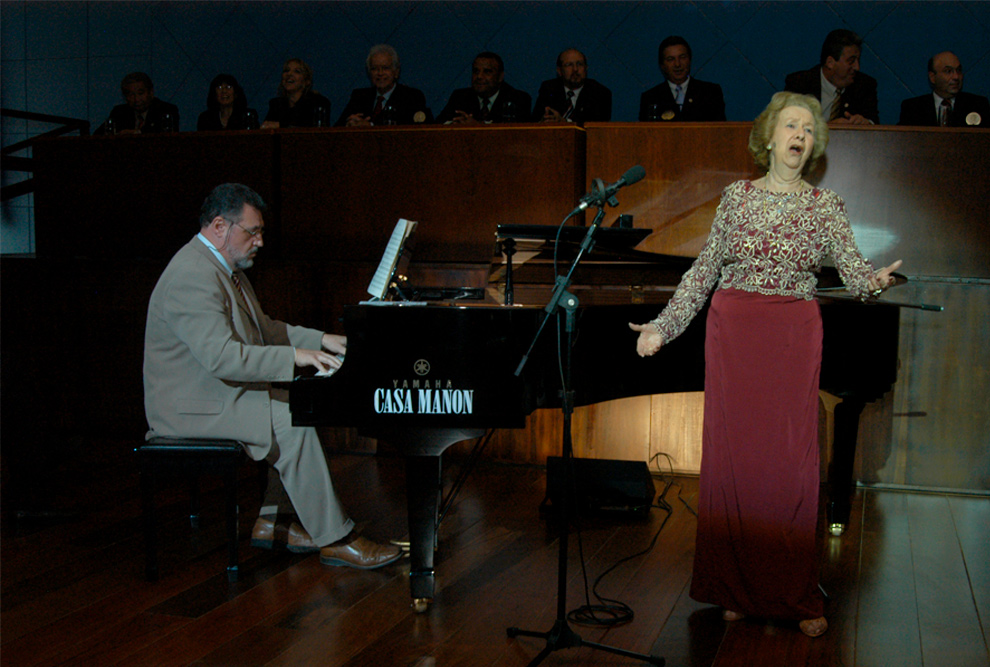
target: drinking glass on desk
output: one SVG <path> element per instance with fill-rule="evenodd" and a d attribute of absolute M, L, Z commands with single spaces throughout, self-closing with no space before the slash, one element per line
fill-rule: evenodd
<path fill-rule="evenodd" d="M 175 120 L 174 116 L 171 112 L 167 111 L 162 114 L 162 132 L 172 132 L 176 131 L 175 124 Z"/>
<path fill-rule="evenodd" d="M 514 101 L 508 100 L 502 104 L 502 122 L 514 122 L 518 120 L 519 114 L 518 106 Z"/>
<path fill-rule="evenodd" d="M 314 109 L 313 127 L 325 127 L 329 126 L 329 114 L 327 109 L 322 105 L 317 105 Z"/>
<path fill-rule="evenodd" d="M 259 128 L 259 120 L 257 111 L 252 108 L 245 109 L 245 129 L 254 130 Z"/>
<path fill-rule="evenodd" d="M 390 105 L 383 108 L 375 124 L 379 126 L 394 126 L 398 124 L 396 111 L 394 107 Z"/>
<path fill-rule="evenodd" d="M 104 124 L 104 135 L 115 135 L 117 132 L 117 128 L 116 121 L 112 117 L 108 117 Z"/>

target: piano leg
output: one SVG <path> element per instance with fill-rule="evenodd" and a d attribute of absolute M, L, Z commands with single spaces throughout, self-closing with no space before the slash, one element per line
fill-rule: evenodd
<path fill-rule="evenodd" d="M 434 558 L 437 536 L 437 517 L 441 485 L 441 460 L 439 455 L 411 455 L 406 457 L 406 477 L 408 512 L 408 523 L 410 539 L 410 585 L 413 605 L 417 612 L 425 611 L 427 606 L 434 596 L 435 580 L 434 571 Z"/>
<path fill-rule="evenodd" d="M 851 508 L 851 501 L 854 487 L 853 473 L 860 416 L 865 406 L 864 401 L 854 398 L 846 398 L 834 407 L 834 432 L 832 456 L 828 477 L 829 487 L 829 497 L 827 509 L 827 519 L 829 532 L 834 536 L 840 536 L 848 525 Z"/>

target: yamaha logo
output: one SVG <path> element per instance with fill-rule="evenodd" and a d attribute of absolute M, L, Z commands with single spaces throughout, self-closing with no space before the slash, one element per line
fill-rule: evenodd
<path fill-rule="evenodd" d="M 428 361 L 424 359 L 418 359 L 414 364 L 413 369 L 416 374 L 420 376 L 426 376 L 430 371 L 430 365 Z"/>

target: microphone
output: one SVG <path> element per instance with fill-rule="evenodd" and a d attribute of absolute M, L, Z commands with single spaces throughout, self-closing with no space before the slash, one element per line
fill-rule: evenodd
<path fill-rule="evenodd" d="M 594 179 L 592 191 L 582 198 L 579 205 L 571 215 L 583 211 L 593 205 L 600 206 L 608 201 L 613 207 L 618 204 L 609 202 L 618 190 L 625 186 L 635 184 L 644 178 L 646 174 L 645 169 L 640 165 L 635 165 L 626 171 L 620 179 L 613 183 L 605 186 L 600 179 Z"/>

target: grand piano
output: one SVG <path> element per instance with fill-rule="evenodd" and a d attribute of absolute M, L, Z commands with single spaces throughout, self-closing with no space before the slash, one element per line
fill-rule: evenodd
<path fill-rule="evenodd" d="M 411 565 L 410 584 L 415 606 L 421 609 L 434 597 L 435 579 L 433 564 L 441 483 L 441 453 L 453 443 L 480 437 L 491 428 L 521 428 L 532 411 L 560 407 L 560 372 L 557 361 L 560 320 L 545 328 L 517 377 L 516 372 L 545 316 L 550 246 L 555 246 L 561 262 L 578 252 L 569 240 L 530 247 L 526 259 L 511 272 L 510 299 L 505 298 L 505 261 L 497 261 L 494 273 L 504 286 L 498 300 L 424 303 L 373 303 L 345 307 L 343 321 L 349 349 L 341 368 L 329 377 L 301 377 L 290 386 L 290 406 L 294 425 L 358 427 L 364 434 L 390 442 L 405 454 Z M 569 289 L 579 300 L 572 356 L 572 387 L 576 406 L 632 396 L 703 390 L 705 311 L 697 316 L 686 332 L 648 359 L 635 354 L 636 335 L 626 323 L 652 320 L 691 263 L 691 259 L 623 249 L 622 233 L 612 230 L 619 243 L 604 242 L 590 252 Z M 821 388 L 843 399 L 836 409 L 829 482 L 828 523 L 839 527 L 848 522 L 852 489 L 852 468 L 859 417 L 864 405 L 889 391 L 897 374 L 898 307 L 822 298 L 824 336 Z M 860 331 L 889 344 L 862 346 Z M 835 282 L 834 272 L 821 277 L 825 286 Z"/>

